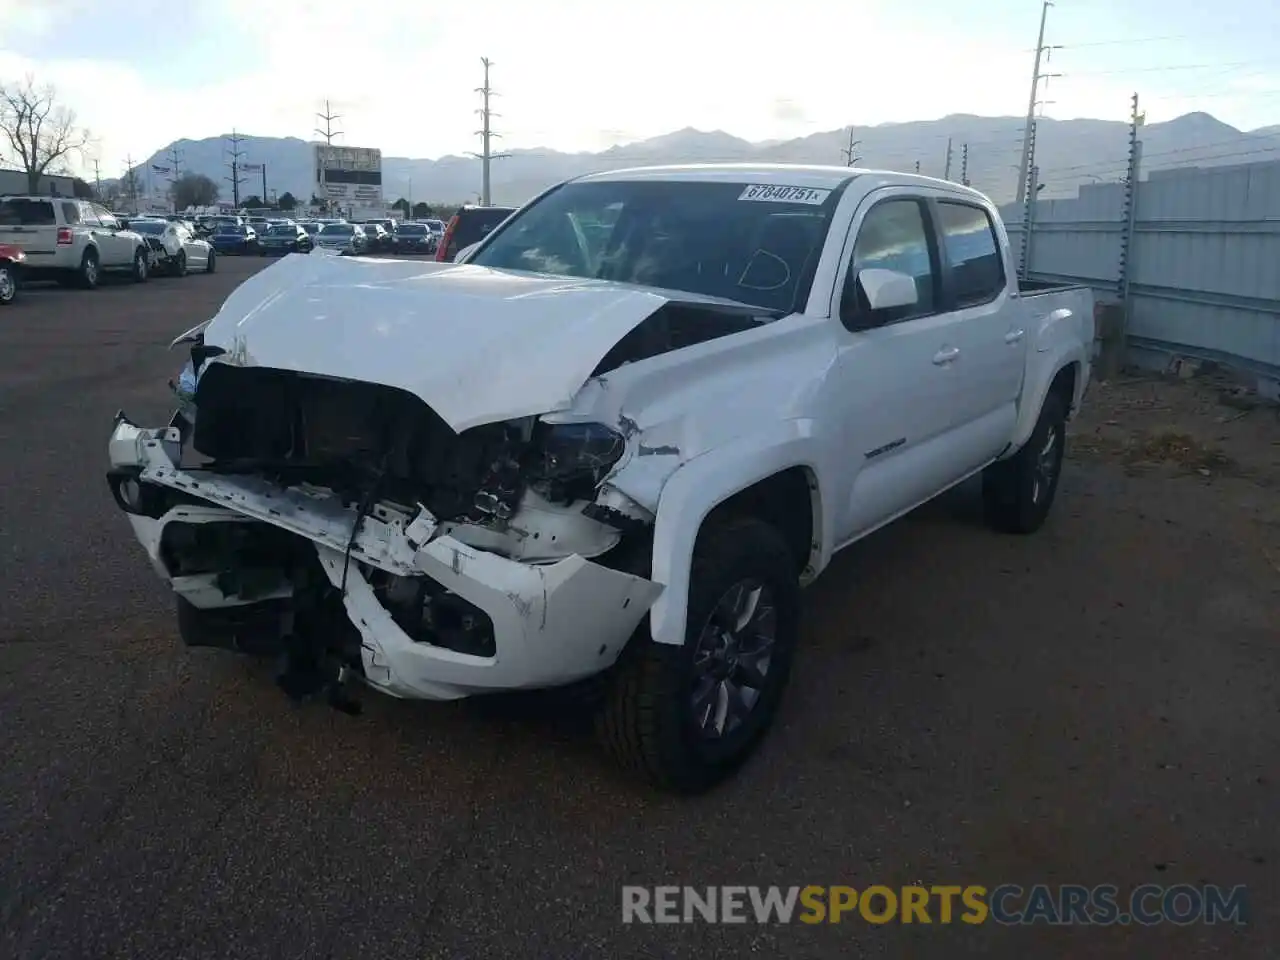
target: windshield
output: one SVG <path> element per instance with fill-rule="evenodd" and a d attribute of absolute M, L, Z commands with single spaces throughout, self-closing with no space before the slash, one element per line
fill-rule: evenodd
<path fill-rule="evenodd" d="M 163 234 L 167 228 L 168 224 L 163 222 L 151 221 L 133 221 L 131 224 L 131 229 L 140 234 L 157 235 Z"/>
<path fill-rule="evenodd" d="M 352 235 L 354 227 L 349 224 L 326 224 L 320 232 L 321 235 Z"/>
<path fill-rule="evenodd" d="M 380 225 L 376 223 L 365 223 L 361 225 L 366 232 L 372 233 L 376 233 L 378 230 Z"/>
<path fill-rule="evenodd" d="M 268 235 L 275 236 L 297 236 L 297 228 L 292 225 L 274 225 L 268 230 Z"/>
<path fill-rule="evenodd" d="M 573 277 L 605 279 L 724 298 L 787 313 L 803 308 L 839 194 L 836 190 L 794 186 L 720 182 L 643 180 L 570 183 L 554 191 L 512 220 L 469 260 L 476 265 Z"/>
<path fill-rule="evenodd" d="M 407 235 L 424 235 L 428 233 L 428 229 L 425 225 L 413 224 L 407 224 L 400 227 L 398 232 Z"/>

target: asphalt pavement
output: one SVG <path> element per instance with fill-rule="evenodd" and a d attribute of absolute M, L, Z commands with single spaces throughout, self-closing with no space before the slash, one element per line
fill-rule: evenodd
<path fill-rule="evenodd" d="M 0 956 L 20 958 L 253 958 L 902 957 L 1269 957 L 1280 941 L 1277 758 L 1280 754 L 1280 578 L 1276 478 L 1137 472 L 1104 457 L 1071 459 L 1053 518 L 1034 538 L 1000 538 L 978 523 L 972 489 L 962 489 L 843 554 L 810 592 L 805 640 L 779 723 L 760 754 L 724 787 L 692 800 L 660 795 L 614 771 L 590 738 L 554 719 L 367 696 L 362 717 L 287 702 L 265 668 L 223 652 L 183 650 L 175 634 L 171 598 L 150 571 L 104 481 L 107 436 L 118 408 L 142 424 L 168 416 L 168 381 L 184 360 L 167 342 L 208 315 L 261 260 L 221 258 L 217 274 L 113 283 L 93 292 L 34 286 L 0 316 L 0 606 Z M 853 915 L 840 924 L 622 924 L 621 886 L 647 885 L 1141 884 L 1246 884 L 1252 911 L 1249 925 L 1076 927 L 871 923 Z"/>

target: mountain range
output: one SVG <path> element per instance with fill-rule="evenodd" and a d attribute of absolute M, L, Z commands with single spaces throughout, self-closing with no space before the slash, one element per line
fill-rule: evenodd
<path fill-rule="evenodd" d="M 963 177 L 1001 203 L 1015 196 L 1024 118 L 953 115 L 941 119 L 845 128 L 783 141 L 753 143 L 721 131 L 682 130 L 593 153 L 565 153 L 545 148 L 511 150 L 509 157 L 492 161 L 492 196 L 496 204 L 517 204 L 559 180 L 593 171 L 639 165 L 707 161 L 745 161 L 844 164 L 851 139 L 854 159 L 862 166 L 912 171 L 959 180 Z M 1129 125 L 1123 121 L 1039 118 L 1036 128 L 1036 153 L 1043 198 L 1073 196 L 1081 184 L 1124 178 L 1129 150 Z M 1280 124 L 1244 132 L 1205 113 L 1191 113 L 1166 122 L 1142 125 L 1143 171 L 1280 160 Z M 479 160 L 451 155 L 434 160 L 383 156 L 384 197 L 456 203 L 476 200 L 481 177 Z M 265 165 L 268 192 L 290 192 L 304 201 L 312 193 L 312 145 L 301 139 L 246 136 L 238 144 L 245 162 Z M 173 151 L 178 151 L 182 170 L 203 173 L 219 183 L 224 198 L 230 196 L 225 138 L 174 141 L 138 166 L 140 176 L 154 165 L 167 166 Z M 242 174 L 241 198 L 262 193 L 259 172 Z"/>

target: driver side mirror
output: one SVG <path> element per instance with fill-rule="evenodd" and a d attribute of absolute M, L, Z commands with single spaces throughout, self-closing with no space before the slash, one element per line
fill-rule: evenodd
<path fill-rule="evenodd" d="M 880 268 L 864 268 L 855 275 L 851 273 L 841 300 L 841 320 L 851 330 L 870 329 L 895 320 L 908 309 L 919 304 L 919 294 L 914 277 L 902 272 Z"/>

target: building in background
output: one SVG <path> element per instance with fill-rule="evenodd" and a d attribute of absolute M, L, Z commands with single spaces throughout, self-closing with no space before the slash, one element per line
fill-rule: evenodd
<path fill-rule="evenodd" d="M 382 183 L 382 159 L 380 149 L 320 144 L 315 144 L 315 195 L 348 216 L 381 216 L 385 211 Z"/>

